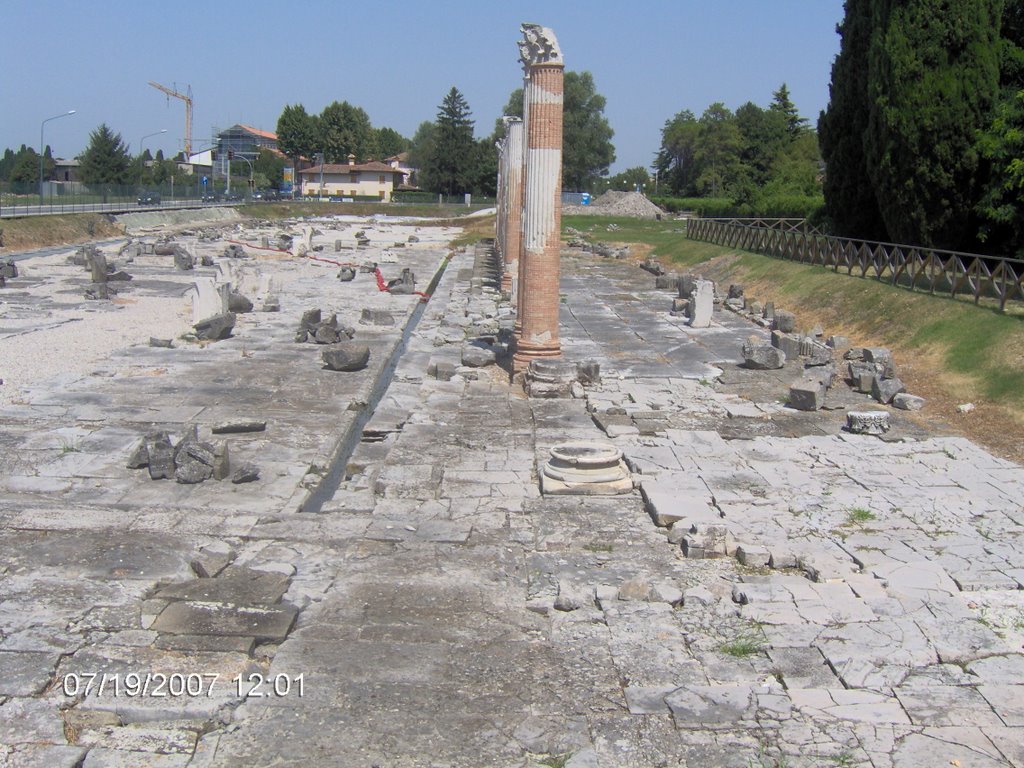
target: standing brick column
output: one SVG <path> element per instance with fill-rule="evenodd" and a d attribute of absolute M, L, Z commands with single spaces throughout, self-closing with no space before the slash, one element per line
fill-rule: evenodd
<path fill-rule="evenodd" d="M 513 305 L 517 306 L 517 292 L 519 281 L 519 267 L 522 236 L 523 178 L 524 148 L 524 122 L 518 117 L 505 117 L 505 135 L 503 145 L 503 158 L 506 162 L 502 171 L 504 192 L 503 199 L 504 206 L 503 247 L 504 270 L 500 288 L 511 295 Z"/>
<path fill-rule="evenodd" d="M 521 283 L 519 287 L 520 329 L 516 342 L 514 371 L 524 371 L 533 359 L 560 356 L 559 315 L 560 242 L 564 64 L 556 38 L 550 29 L 532 24 L 522 24 L 524 40 L 519 43 L 521 58 L 527 70 L 524 98 L 526 132 L 522 263 L 520 267 Z"/>

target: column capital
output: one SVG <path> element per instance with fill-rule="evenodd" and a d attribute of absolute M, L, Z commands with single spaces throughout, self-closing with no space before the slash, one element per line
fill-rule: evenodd
<path fill-rule="evenodd" d="M 528 74 L 531 67 L 544 64 L 564 67 L 563 57 L 556 37 L 551 29 L 537 24 L 529 23 L 522 23 L 521 30 L 525 39 L 518 42 L 520 57 L 524 70 Z"/>

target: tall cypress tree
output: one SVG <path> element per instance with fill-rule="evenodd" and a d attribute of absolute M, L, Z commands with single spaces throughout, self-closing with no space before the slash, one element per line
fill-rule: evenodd
<path fill-rule="evenodd" d="M 478 156 L 474 143 L 473 134 L 474 125 L 468 103 L 456 87 L 452 87 L 439 107 L 429 153 L 421 170 L 421 185 L 433 191 L 450 195 L 471 190 L 474 182 L 474 171 Z"/>
<path fill-rule="evenodd" d="M 971 247 L 975 228 L 970 216 L 978 198 L 979 157 L 975 145 L 977 131 L 987 123 L 999 88 L 999 26 L 1003 0 L 875 0 L 872 17 L 873 32 L 868 57 L 868 122 L 864 146 L 881 213 L 891 237 L 899 242 L 951 248 Z"/>
<path fill-rule="evenodd" d="M 864 143 L 868 120 L 868 52 L 871 35 L 872 0 L 845 0 L 845 17 L 836 30 L 841 38 L 840 52 L 833 63 L 829 106 L 820 115 L 818 125 L 819 142 L 826 169 L 823 187 L 827 213 L 835 233 L 844 236 L 883 240 L 888 239 L 865 156 Z"/>

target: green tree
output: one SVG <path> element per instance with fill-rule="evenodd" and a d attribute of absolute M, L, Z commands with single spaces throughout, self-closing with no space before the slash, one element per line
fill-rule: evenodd
<path fill-rule="evenodd" d="M 410 144 L 409 140 L 404 137 L 392 128 L 386 127 L 376 129 L 376 146 L 378 159 L 382 161 L 389 157 L 392 157 L 408 150 Z"/>
<path fill-rule="evenodd" d="M 33 149 L 23 147 L 21 151 L 16 155 L 10 176 L 10 181 L 15 183 L 24 184 L 38 183 L 39 177 L 39 154 Z"/>
<path fill-rule="evenodd" d="M 654 165 L 659 175 L 659 187 L 674 195 L 681 196 L 691 196 L 696 194 L 695 149 L 698 141 L 699 129 L 698 121 L 691 111 L 683 110 L 666 122 L 662 129 L 662 137 L 661 146 L 656 156 Z"/>
<path fill-rule="evenodd" d="M 1003 0 L 948 0 L 940 4 L 931 0 L 876 0 L 872 21 L 874 32 L 869 53 L 869 116 L 865 144 L 869 171 L 889 235 L 899 242 L 950 248 L 970 247 L 974 233 L 970 216 L 979 196 L 977 180 L 979 158 L 975 145 L 977 131 L 987 123 L 999 88 L 999 25 Z"/>
<path fill-rule="evenodd" d="M 568 191 L 592 191 L 597 180 L 608 174 L 609 167 L 615 160 L 615 150 L 611 140 L 614 133 L 603 113 L 606 105 L 606 98 L 597 92 L 591 72 L 566 71 L 564 77 L 563 118 L 563 188 Z M 512 92 L 502 114 L 523 117 L 523 89 L 517 89 Z"/>
<path fill-rule="evenodd" d="M 637 166 L 628 169 L 612 176 L 599 180 L 595 186 L 594 191 L 601 192 L 608 190 L 623 191 L 640 191 L 647 194 L 653 194 L 653 182 L 649 170 L 641 166 Z"/>
<path fill-rule="evenodd" d="M 310 158 L 322 150 L 318 121 L 318 117 L 307 114 L 304 105 L 299 104 L 294 106 L 286 105 L 279 117 L 276 128 L 278 144 L 278 148 L 287 156 L 293 158 L 305 157 Z"/>
<path fill-rule="evenodd" d="M 781 111 L 770 108 L 765 110 L 749 101 L 736 110 L 735 119 L 740 136 L 739 158 L 753 184 L 759 186 L 766 184 L 773 174 L 773 167 L 792 140 L 788 130 L 787 118 Z"/>
<path fill-rule="evenodd" d="M 741 168 L 739 160 L 739 152 L 741 145 L 741 137 L 733 114 L 721 101 L 708 106 L 699 121 L 698 142 L 695 149 L 695 160 L 700 172 L 695 183 L 700 194 L 716 197 L 732 194 L 741 178 Z"/>
<path fill-rule="evenodd" d="M 611 140 L 614 133 L 603 113 L 606 105 L 606 98 L 597 92 L 591 72 L 566 71 L 564 78 L 563 156 L 563 187 L 568 190 L 580 191 L 589 190 L 597 179 L 607 175 L 611 164 L 615 161 L 615 151 Z"/>
<path fill-rule="evenodd" d="M 278 189 L 283 179 L 283 173 L 285 164 L 284 160 L 279 154 L 262 147 L 253 162 L 255 184 L 257 188 L 271 188 Z"/>
<path fill-rule="evenodd" d="M 488 197 L 495 197 L 497 192 L 498 155 L 496 146 L 490 137 L 485 137 L 475 142 L 475 150 L 474 169 L 475 181 L 472 187 L 473 194 Z"/>
<path fill-rule="evenodd" d="M 83 183 L 90 185 L 120 185 L 128 182 L 131 160 L 120 134 L 116 134 L 106 124 L 102 124 L 90 134 L 89 145 L 80 157 L 79 175 Z"/>
<path fill-rule="evenodd" d="M 875 0 L 846 0 L 844 19 L 836 29 L 841 38 L 840 51 L 832 66 L 829 104 L 819 117 L 818 137 L 826 169 L 823 189 L 827 214 L 833 231 L 838 235 L 879 240 L 889 239 L 881 214 L 878 200 L 868 168 L 865 145 L 870 107 L 868 92 L 868 54 L 872 31 L 872 5 Z"/>
<path fill-rule="evenodd" d="M 430 190 L 448 195 L 470 191 L 476 179 L 476 169 L 478 153 L 473 136 L 474 125 L 468 103 L 456 87 L 452 87 L 439 107 L 429 153 L 425 158 L 421 170 L 420 185 Z"/>
<path fill-rule="evenodd" d="M 779 89 L 773 92 L 773 101 L 769 108 L 770 111 L 779 115 L 783 118 L 786 129 L 791 138 L 795 138 L 808 129 L 808 120 L 800 116 L 798 111 L 791 99 L 787 85 L 783 82 Z"/>
<path fill-rule="evenodd" d="M 355 155 L 357 161 L 365 161 L 376 154 L 376 137 L 367 114 L 362 108 L 353 106 L 346 101 L 340 102 L 335 101 L 326 107 L 319 116 L 320 139 L 326 162 L 337 163 L 346 162 L 349 154 Z"/>
<path fill-rule="evenodd" d="M 424 121 L 419 125 L 410 142 L 408 162 L 412 168 L 422 168 L 433 151 L 433 143 L 437 125 L 431 121 Z"/>

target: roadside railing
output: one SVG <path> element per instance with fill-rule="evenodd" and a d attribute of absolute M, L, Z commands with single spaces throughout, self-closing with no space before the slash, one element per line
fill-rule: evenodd
<path fill-rule="evenodd" d="M 778 258 L 816 265 L 864 278 L 870 277 L 909 289 L 948 294 L 952 297 L 970 296 L 977 305 L 983 297 L 995 299 L 1002 311 L 1008 301 L 1024 301 L 1024 260 L 830 236 L 821 233 L 800 220 L 786 219 L 690 219 L 687 224 L 687 238 Z"/>

